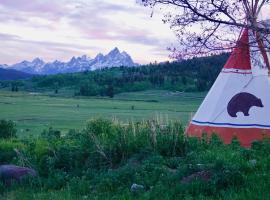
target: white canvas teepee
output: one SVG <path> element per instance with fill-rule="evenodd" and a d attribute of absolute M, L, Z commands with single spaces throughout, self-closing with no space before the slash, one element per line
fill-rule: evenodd
<path fill-rule="evenodd" d="M 245 29 L 242 34 L 237 46 L 234 50 L 202 104 L 190 123 L 186 135 L 191 136 L 201 137 L 203 133 L 211 134 L 216 133 L 223 139 L 225 143 L 230 143 L 233 137 L 236 135 L 243 146 L 250 146 L 254 140 L 258 140 L 265 136 L 270 136 L 270 79 L 268 74 L 269 60 L 269 54 L 263 47 L 264 43 L 258 40 L 258 36 L 255 32 Z"/>

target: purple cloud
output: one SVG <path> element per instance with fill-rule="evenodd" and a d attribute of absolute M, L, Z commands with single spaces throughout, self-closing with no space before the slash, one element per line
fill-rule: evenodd
<path fill-rule="evenodd" d="M 77 28 L 80 32 L 84 34 L 85 38 L 91 39 L 106 40 L 118 40 L 125 41 L 138 44 L 148 45 L 152 45 L 159 46 L 162 42 L 147 29 L 143 29 L 136 27 L 131 27 L 133 21 L 127 21 L 131 26 L 124 25 L 118 22 L 113 16 L 118 13 L 126 13 L 124 14 L 135 12 L 143 12 L 136 7 L 132 8 L 125 6 L 116 5 L 108 3 L 94 4 L 93 3 L 90 5 L 84 4 L 85 8 L 77 12 L 69 15 L 69 21 L 71 25 Z M 113 35 L 110 33 L 113 31 Z"/>
<path fill-rule="evenodd" d="M 67 9 L 65 8 L 65 4 L 60 4 L 60 2 L 59 1 L 37 0 L 31 0 L 31 2 L 27 0 L 1 0 L 0 3 L 0 17 L 2 20 L 9 21 L 28 21 L 29 17 L 35 16 L 42 17 L 53 20 L 60 20 L 62 16 L 64 16 Z"/>
<path fill-rule="evenodd" d="M 140 7 L 125 0 L 121 5 L 119 1 L 109 0 L 97 0 L 93 1 L 89 0 L 54 0 L 0 0 L 0 25 L 6 29 L 0 29 L 0 42 L 4 45 L 4 49 L 0 50 L 0 63 L 5 62 L 11 62 L 12 56 L 16 55 L 16 61 L 25 56 L 25 58 L 38 56 L 50 59 L 54 56 L 57 58 L 70 57 L 74 54 L 78 55 L 79 53 L 96 50 L 102 52 L 119 45 L 125 48 L 125 44 L 129 48 L 133 45 L 137 47 L 140 45 L 142 49 L 151 47 L 166 52 L 167 42 L 154 32 L 155 28 L 151 27 L 147 27 L 144 23 L 148 18 L 144 7 Z M 45 36 L 48 31 L 57 35 L 52 41 L 57 41 L 59 34 L 63 34 L 63 38 L 62 42 L 50 42 L 48 36 L 43 38 L 42 33 L 43 29 Z M 27 34 L 30 31 L 35 39 L 31 40 Z M 70 44 L 70 38 L 74 38 L 74 44 Z M 81 41 L 87 41 L 91 46 L 85 44 Z M 150 52 L 153 56 L 156 52 Z M 52 33 L 49 37 L 54 37 Z M 105 46 L 104 41 L 108 42 Z M 137 53 L 134 48 L 133 52 Z M 18 27 L 22 27 L 21 31 Z M 35 35 L 35 28 L 37 31 Z M 141 21 L 141 24 L 137 24 Z"/>
<path fill-rule="evenodd" d="M 31 60 L 36 57 L 42 57 L 48 60 L 53 60 L 57 59 L 61 60 L 66 59 L 72 56 L 79 56 L 83 54 L 89 50 L 89 49 L 97 51 L 101 50 L 100 48 L 93 46 L 77 44 L 70 44 L 54 42 L 39 41 L 25 40 L 20 37 L 15 35 L 3 34 L 0 33 L 0 43 L 6 48 L 0 48 L 0 61 L 5 59 L 5 63 L 0 63 L 1 64 L 13 64 L 22 60 Z M 16 51 L 16 56 L 15 54 Z"/>

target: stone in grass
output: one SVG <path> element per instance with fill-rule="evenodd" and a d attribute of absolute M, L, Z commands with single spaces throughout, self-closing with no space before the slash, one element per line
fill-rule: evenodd
<path fill-rule="evenodd" d="M 0 165 L 0 181 L 1 181 L 6 185 L 10 186 L 13 181 L 18 181 L 22 180 L 23 177 L 30 176 L 34 177 L 38 175 L 37 174 L 35 170 L 29 168 L 12 165 Z"/>
<path fill-rule="evenodd" d="M 212 177 L 212 173 L 208 171 L 200 171 L 185 177 L 181 180 L 181 183 L 188 184 L 194 181 L 195 180 L 200 180 L 204 182 L 208 182 L 211 178 Z"/>
<path fill-rule="evenodd" d="M 251 160 L 249 160 L 249 163 L 251 167 L 255 167 L 257 164 L 257 160 L 255 159 Z"/>
<path fill-rule="evenodd" d="M 137 193 L 135 192 L 139 192 L 143 190 L 144 190 L 144 186 L 143 185 L 139 185 L 135 183 L 133 185 L 132 183 L 131 190 L 130 188 L 131 192 Z"/>

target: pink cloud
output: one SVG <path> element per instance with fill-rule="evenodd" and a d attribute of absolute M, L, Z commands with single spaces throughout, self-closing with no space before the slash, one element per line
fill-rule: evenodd
<path fill-rule="evenodd" d="M 45 57 L 51 58 L 51 57 L 64 54 L 66 55 L 78 52 L 84 52 L 88 49 L 107 49 L 112 47 L 104 46 L 99 46 L 98 40 L 107 40 L 116 45 L 124 41 L 128 44 L 141 44 L 142 48 L 145 46 L 163 49 L 167 47 L 166 41 L 162 41 L 150 28 L 145 26 L 142 20 L 142 26 L 136 25 L 132 26 L 132 21 L 126 21 L 126 24 L 119 23 L 114 16 L 116 15 L 121 16 L 133 15 L 138 17 L 145 16 L 144 12 L 144 8 L 141 9 L 136 6 L 132 7 L 125 3 L 119 5 L 119 1 L 111 0 L 24 0 L 0 0 L 0 23 L 8 28 L 14 26 L 22 27 L 26 29 L 29 27 L 31 31 L 41 27 L 46 31 L 54 31 L 58 34 L 63 32 L 60 28 L 64 27 L 65 31 L 69 26 L 73 37 L 88 40 L 93 40 L 94 47 L 87 47 L 74 44 L 65 46 L 64 44 L 46 42 L 39 42 L 26 40 L 1 35 L 0 29 L 0 41 L 4 47 L 0 52 L 0 63 L 5 60 L 12 59 L 12 55 L 17 54 L 20 59 L 28 54 L 30 58 L 35 52 L 39 53 L 38 57 L 42 52 Z M 24 49 L 23 54 L 18 51 Z M 64 40 L 66 40 L 68 34 L 66 34 Z M 8 48 L 10 55 L 7 55 Z M 39 24 L 38 21 L 45 22 Z M 43 41 L 42 37 L 39 41 Z M 36 33 L 40 33 L 40 30 Z"/>
<path fill-rule="evenodd" d="M 1 0 L 0 3 L 0 9 L 2 6 L 2 12 L 6 12 L 6 20 L 23 20 L 23 21 L 30 16 L 34 16 L 45 17 L 53 20 L 57 20 L 63 16 L 65 15 L 66 7 L 65 9 L 65 4 L 60 4 L 59 1 L 37 0 L 11 0 L 13 1 L 7 0 Z M 13 14 L 16 13 L 16 15 Z"/>

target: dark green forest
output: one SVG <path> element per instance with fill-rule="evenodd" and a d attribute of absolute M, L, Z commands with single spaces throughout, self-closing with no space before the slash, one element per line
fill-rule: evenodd
<path fill-rule="evenodd" d="M 57 94 L 61 90 L 72 90 L 74 95 L 83 96 L 107 96 L 112 97 L 118 93 L 127 92 L 142 91 L 150 89 L 160 89 L 173 91 L 196 92 L 206 91 L 210 89 L 220 71 L 228 57 L 228 54 L 221 54 L 208 57 L 196 58 L 175 62 L 170 62 L 155 64 L 143 65 L 139 67 L 124 67 L 107 68 L 100 70 L 75 73 L 41 76 L 35 76 L 30 79 L 22 81 L 2 81 L 1 84 L 2 88 L 7 88 L 15 92 L 21 90 L 40 92 L 45 91 L 52 91 Z"/>

